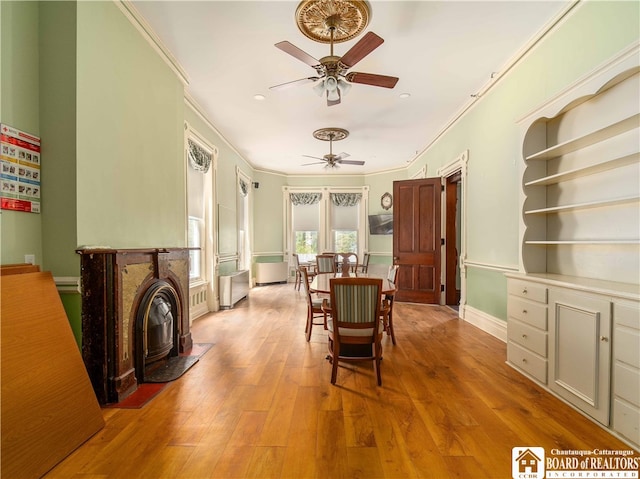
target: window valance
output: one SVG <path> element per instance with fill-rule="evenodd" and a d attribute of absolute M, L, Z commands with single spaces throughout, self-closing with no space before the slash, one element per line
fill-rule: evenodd
<path fill-rule="evenodd" d="M 246 197 L 248 193 L 248 189 L 249 189 L 248 185 L 243 179 L 239 179 L 239 184 L 240 192 L 243 197 Z"/>
<path fill-rule="evenodd" d="M 350 207 L 358 205 L 362 197 L 362 193 L 331 193 L 330 195 L 331 201 L 333 205 L 338 206 Z"/>
<path fill-rule="evenodd" d="M 290 200 L 294 206 L 309 205 L 313 205 L 319 203 L 322 197 L 322 193 L 290 193 Z"/>
<path fill-rule="evenodd" d="M 191 140 L 189 138 L 188 143 L 188 155 L 189 163 L 194 170 L 199 171 L 203 173 L 207 173 L 210 167 L 212 159 L 212 155 L 206 150 Z"/>

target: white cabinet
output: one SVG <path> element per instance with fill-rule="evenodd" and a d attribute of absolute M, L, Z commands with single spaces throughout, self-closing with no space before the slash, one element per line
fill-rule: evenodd
<path fill-rule="evenodd" d="M 633 443 L 640 446 L 640 308 L 637 302 L 619 300 L 614 303 L 613 314 L 614 329 L 613 334 L 613 369 L 612 424 L 614 430 Z"/>
<path fill-rule="evenodd" d="M 559 288 L 551 288 L 549 292 L 550 325 L 549 330 L 549 341 L 552 346 L 549 356 L 549 385 L 550 389 L 604 425 L 609 425 L 610 383 L 611 341 L 611 303 L 606 297 Z"/>
<path fill-rule="evenodd" d="M 542 384 L 547 384 L 547 336 L 547 288 L 543 285 L 512 279 L 508 283 L 508 307 L 507 352 L 509 363 Z"/>
<path fill-rule="evenodd" d="M 508 285 L 507 362 L 512 366 L 560 398 L 574 406 L 636 447 L 640 447 L 640 286 L 550 274 L 507 273 Z"/>

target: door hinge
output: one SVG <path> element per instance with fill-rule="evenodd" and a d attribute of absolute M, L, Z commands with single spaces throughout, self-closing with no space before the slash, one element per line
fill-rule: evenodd
<path fill-rule="evenodd" d="M 441 238 L 441 245 L 445 245 L 445 238 Z"/>
<path fill-rule="evenodd" d="M 443 284 L 442 283 L 440 288 L 441 292 L 444 292 L 445 290 L 445 285 Z"/>

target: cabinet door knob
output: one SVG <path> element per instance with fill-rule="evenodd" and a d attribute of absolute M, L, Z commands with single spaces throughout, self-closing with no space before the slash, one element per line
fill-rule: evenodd
<path fill-rule="evenodd" d="M 608 337 L 604 336 L 600 336 L 600 340 L 603 342 L 607 342 L 608 341 Z"/>
<path fill-rule="evenodd" d="M 524 359 L 523 357 L 522 362 L 526 364 L 527 363 L 527 359 L 525 357 Z"/>
<path fill-rule="evenodd" d="M 526 287 L 524 287 L 522 292 L 523 294 L 527 294 L 527 292 L 528 292 Z"/>
<path fill-rule="evenodd" d="M 527 310 L 525 309 L 523 309 L 522 312 L 523 314 L 527 314 Z"/>
<path fill-rule="evenodd" d="M 526 334 L 522 334 L 522 338 L 525 339 L 527 339 L 527 335 Z"/>

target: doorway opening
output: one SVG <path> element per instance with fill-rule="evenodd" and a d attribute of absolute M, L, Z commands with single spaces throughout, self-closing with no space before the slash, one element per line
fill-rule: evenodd
<path fill-rule="evenodd" d="M 459 317 L 464 317 L 463 309 L 466 302 L 466 277 L 464 263 L 466 256 L 466 237 L 465 233 L 466 223 L 466 185 L 468 154 L 468 149 L 448 164 L 439 169 L 438 173 L 443 182 L 443 225 L 442 229 L 444 240 L 442 255 L 442 270 L 443 274 L 442 283 L 444 291 L 441 297 L 441 304 L 449 306 L 458 312 Z"/>

